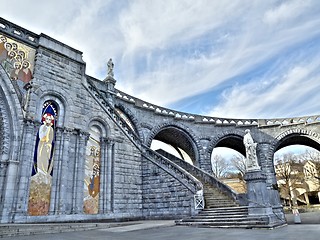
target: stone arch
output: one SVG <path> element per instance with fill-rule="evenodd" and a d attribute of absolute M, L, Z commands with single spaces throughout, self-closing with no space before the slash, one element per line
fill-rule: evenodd
<path fill-rule="evenodd" d="M 84 196 L 83 203 L 84 213 L 89 214 L 97 214 L 99 209 L 103 208 L 103 203 L 102 198 L 106 197 L 103 193 L 106 189 L 106 184 L 110 184 L 110 174 L 107 170 L 107 167 L 110 163 L 107 154 L 107 138 L 110 134 L 110 130 L 108 125 L 102 118 L 98 117 L 92 117 L 89 122 L 86 129 L 88 136 L 86 140 L 85 149 L 86 155 L 85 153 L 84 170 Z M 106 182 L 107 174 L 109 181 Z M 102 196 L 98 195 L 102 192 Z M 93 201 L 89 199 L 95 199 Z"/>
<path fill-rule="evenodd" d="M 168 123 L 163 123 L 155 127 L 151 130 L 149 134 L 146 138 L 146 145 L 150 147 L 153 139 L 159 140 L 163 140 L 167 143 L 171 145 L 175 145 L 182 148 L 190 157 L 193 161 L 195 163 L 199 165 L 200 161 L 200 152 L 202 147 L 199 143 L 199 139 L 193 132 L 191 129 L 180 123 L 172 122 L 166 122 Z M 177 136 L 181 138 L 180 141 L 173 136 Z M 166 133 L 170 133 L 167 136 Z"/>
<path fill-rule="evenodd" d="M 275 138 L 271 143 L 270 150 L 268 153 L 268 159 L 267 157 L 268 162 L 272 167 L 273 172 L 274 170 L 274 156 L 275 152 L 281 149 L 281 148 L 297 144 L 303 145 L 307 146 L 312 147 L 320 151 L 320 134 L 314 131 L 306 129 L 300 128 L 297 128 L 293 129 L 289 129 L 280 133 L 280 134 L 275 137 Z"/>
<path fill-rule="evenodd" d="M 134 129 L 136 133 L 140 138 L 141 135 L 141 130 L 139 126 L 139 122 L 135 115 L 136 114 L 133 114 L 131 110 L 128 108 L 127 108 L 122 104 L 118 104 L 114 107 L 117 108 L 123 112 L 129 119 L 133 125 Z"/>
<path fill-rule="evenodd" d="M 276 177 L 276 164 L 275 160 L 274 155 L 277 151 L 285 147 L 300 144 L 298 145 L 303 145 L 308 146 L 320 151 L 320 134 L 314 131 L 307 128 L 293 128 L 283 131 L 277 135 L 273 141 L 272 141 L 270 150 L 271 157 L 269 161 L 270 169 Z M 270 181 L 270 185 L 278 187 L 278 183 L 275 177 L 273 182 Z M 299 179 L 300 181 L 305 182 L 305 176 L 300 176 Z"/>
<path fill-rule="evenodd" d="M 100 117 L 94 117 L 89 120 L 89 123 L 87 127 L 86 132 L 89 132 L 90 128 L 94 126 L 98 128 L 101 134 L 101 137 L 105 138 L 109 136 L 110 134 L 110 129 L 107 123 Z"/>
<path fill-rule="evenodd" d="M 57 126 L 60 127 L 64 126 L 64 123 L 69 122 L 70 116 L 68 109 L 69 106 L 73 106 L 75 105 L 72 99 L 70 98 L 66 98 L 66 96 L 69 96 L 68 92 L 62 89 L 61 93 L 56 91 L 42 89 L 42 87 L 41 87 L 35 91 L 38 93 L 39 98 L 37 99 L 37 103 L 36 116 L 41 116 L 42 109 L 41 109 L 44 102 L 51 100 L 57 103 L 59 110 L 59 115 L 60 115 L 58 119 Z"/>
<path fill-rule="evenodd" d="M 223 131 L 218 134 L 210 139 L 210 141 L 208 145 L 206 153 L 208 158 L 210 158 L 212 152 L 215 147 L 227 147 L 233 149 L 237 151 L 245 156 L 245 148 L 243 144 L 243 140 L 244 130 L 234 129 L 230 130 Z"/>
<path fill-rule="evenodd" d="M 276 137 L 272 143 L 272 145 L 274 149 L 274 151 L 276 151 L 284 147 L 296 144 L 306 145 L 307 146 L 312 147 L 320 151 L 320 134 L 314 131 L 306 129 L 298 128 L 294 129 L 291 129 L 284 131 L 277 136 Z"/>
<path fill-rule="evenodd" d="M 17 95 L 12 83 L 2 66 L 0 66 L 0 122 L 1 133 L 0 140 L 0 161 L 14 160 L 18 160 L 19 149 L 17 149 L 18 144 L 15 141 L 21 140 L 23 119 L 23 112 Z"/>
<path fill-rule="evenodd" d="M 65 122 L 68 122 L 69 116 L 70 118 L 68 111 L 67 106 L 73 106 L 73 103 L 66 99 L 65 97 L 58 93 L 56 92 L 50 91 L 48 92 L 47 92 L 39 98 L 36 112 L 37 116 L 41 116 L 42 111 L 42 107 L 45 102 L 50 101 L 54 101 L 57 105 L 59 112 L 57 127 L 63 127 Z"/>

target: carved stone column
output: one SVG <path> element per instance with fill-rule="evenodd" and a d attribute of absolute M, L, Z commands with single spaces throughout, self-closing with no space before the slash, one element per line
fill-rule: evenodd
<path fill-rule="evenodd" d="M 73 190 L 73 204 L 72 213 L 75 214 L 82 214 L 83 212 L 83 199 L 84 193 L 83 189 L 84 175 L 85 166 L 84 165 L 86 157 L 85 152 L 86 154 L 86 147 L 89 136 L 89 133 L 83 132 L 80 130 L 78 130 L 76 149 L 77 154 L 76 157 L 74 169 L 74 173 Z"/>
<path fill-rule="evenodd" d="M 107 188 L 106 199 L 107 199 L 106 206 L 107 212 L 113 212 L 114 202 L 113 191 L 114 193 L 114 158 L 115 150 L 114 152 L 115 145 L 115 141 L 110 139 L 107 143 L 107 164 L 106 168 L 107 178 L 106 190 Z"/>
<path fill-rule="evenodd" d="M 106 138 L 101 137 L 100 142 L 100 180 L 99 199 L 99 209 L 98 213 L 100 214 L 104 214 L 106 212 L 107 206 L 107 185 L 106 187 L 107 179 L 107 173 L 106 169 L 107 163 L 107 143 L 108 139 Z"/>
<path fill-rule="evenodd" d="M 8 160 L 8 164 L 6 174 L 6 180 L 5 189 L 2 196 L 3 200 L 2 221 L 6 222 L 10 221 L 12 217 L 10 215 L 12 214 L 14 198 L 16 187 L 15 187 L 17 176 L 17 171 L 19 162 L 15 160 Z"/>
<path fill-rule="evenodd" d="M 40 123 L 33 122 L 32 120 L 25 120 L 24 127 L 24 131 L 21 150 L 19 166 L 19 174 L 17 179 L 18 181 L 18 187 L 15 198 L 16 199 L 15 208 L 15 219 L 16 219 L 22 216 L 26 216 L 28 213 L 28 207 L 29 191 L 30 181 L 34 157 L 35 146 L 37 130 L 39 129 Z M 6 175 L 9 176 L 11 175 Z"/>
<path fill-rule="evenodd" d="M 60 192 L 59 191 L 60 187 L 59 187 L 61 183 L 60 180 L 61 172 L 60 174 L 61 169 L 61 165 L 63 153 L 63 144 L 64 138 L 63 133 L 64 129 L 59 127 L 56 127 L 55 138 L 55 146 L 53 156 L 54 160 L 53 165 L 53 171 L 52 182 L 50 199 L 50 203 L 49 214 L 51 215 L 56 214 L 58 213 L 59 205 Z"/>
<path fill-rule="evenodd" d="M 70 199 L 67 199 L 67 185 L 69 168 L 68 164 L 70 159 L 69 155 L 70 135 L 72 131 L 72 130 L 68 129 L 64 129 L 63 134 L 63 146 L 61 160 L 60 164 L 61 162 L 60 177 L 59 175 L 60 180 L 60 184 L 58 188 L 59 194 L 59 214 L 66 214 L 67 208 L 66 210 L 66 205 Z"/>
<path fill-rule="evenodd" d="M 200 149 L 198 149 L 199 155 L 199 159 L 197 163 L 196 162 L 196 166 L 205 171 L 209 173 L 209 174 L 213 174 L 211 159 L 212 152 L 208 152 L 209 144 L 210 143 L 209 139 L 204 139 L 200 141 L 200 145 L 201 145 Z"/>
<path fill-rule="evenodd" d="M 266 176 L 266 186 L 269 193 L 269 201 L 273 209 L 280 208 L 282 213 L 283 211 L 283 207 L 281 203 L 280 196 L 278 189 L 276 175 L 274 167 L 274 150 L 271 144 L 267 143 L 262 143 L 258 145 L 258 156 L 262 170 Z"/>

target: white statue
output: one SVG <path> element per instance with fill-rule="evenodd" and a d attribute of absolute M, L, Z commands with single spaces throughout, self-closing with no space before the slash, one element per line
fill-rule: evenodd
<path fill-rule="evenodd" d="M 108 76 L 114 77 L 114 71 L 113 73 L 114 63 L 112 62 L 112 58 L 110 58 L 107 64 L 108 70 Z"/>
<path fill-rule="evenodd" d="M 256 151 L 257 143 L 254 142 L 249 129 L 246 129 L 245 132 L 246 133 L 244 136 L 243 142 L 245 146 L 246 150 L 246 167 L 247 171 L 254 170 L 261 170 L 260 166 L 258 164 L 257 156 Z"/>

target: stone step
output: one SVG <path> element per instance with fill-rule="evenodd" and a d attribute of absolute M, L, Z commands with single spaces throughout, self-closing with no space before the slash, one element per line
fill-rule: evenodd
<path fill-rule="evenodd" d="M 209 199 L 205 199 L 205 202 L 208 203 L 214 203 L 212 204 L 216 203 L 221 204 L 227 203 L 225 204 L 231 203 L 235 203 L 233 201 L 229 200 L 221 200 Z"/>
<path fill-rule="evenodd" d="M 234 201 L 231 199 L 229 199 L 225 197 L 211 196 L 205 196 L 204 194 L 204 198 L 207 200 L 222 201 L 226 201 L 224 200 L 230 201 Z"/>
<path fill-rule="evenodd" d="M 225 207 L 209 209 L 205 209 L 201 211 L 198 215 L 188 218 L 177 221 L 176 222 L 177 225 L 184 225 L 202 227 L 211 227 L 240 228 L 268 228 L 268 221 L 267 217 L 252 216 L 248 216 L 248 206 L 240 206 L 242 207 L 236 206 L 238 207 Z"/>
<path fill-rule="evenodd" d="M 269 228 L 267 224 L 267 222 L 255 221 L 246 221 L 242 222 L 236 222 L 238 223 L 232 222 L 224 222 L 214 223 L 214 224 L 210 222 L 176 222 L 176 225 L 191 226 L 199 227 L 218 228 L 246 228 L 250 229 L 255 228 Z"/>
<path fill-rule="evenodd" d="M 244 211 L 248 212 L 248 207 L 244 206 L 236 206 L 234 207 L 225 207 L 210 209 L 204 209 L 203 212 L 208 212 L 206 211 L 211 212 L 222 213 L 229 212 L 240 211 Z"/>
<path fill-rule="evenodd" d="M 206 210 L 207 211 L 203 211 L 197 215 L 200 216 L 225 216 L 240 215 L 247 216 L 248 214 L 248 212 L 243 212 L 245 211 L 241 212 L 242 211 L 236 212 L 237 211 L 231 212 L 209 212 Z"/>
<path fill-rule="evenodd" d="M 226 207 L 234 207 L 238 206 L 234 203 L 229 203 L 231 204 L 206 204 L 205 209 L 212 209 Z"/>
<path fill-rule="evenodd" d="M 241 216 L 237 217 L 233 216 L 231 217 L 209 217 L 203 217 L 195 218 L 197 217 L 192 217 L 188 219 L 182 220 L 182 222 L 208 222 L 212 223 L 227 222 L 243 222 L 250 221 L 255 222 L 259 221 L 261 222 L 265 222 L 265 219 L 262 217 L 257 217 Z"/>
<path fill-rule="evenodd" d="M 226 196 L 226 195 L 218 190 L 213 190 L 215 189 L 209 190 L 205 190 L 204 188 L 204 195 L 207 195 L 205 194 L 210 195 L 208 194 L 213 195 L 217 195 Z"/>
<path fill-rule="evenodd" d="M 194 219 L 214 219 L 231 218 L 241 218 L 249 216 L 246 214 L 241 214 L 219 215 L 210 215 L 201 214 L 191 217 Z"/>

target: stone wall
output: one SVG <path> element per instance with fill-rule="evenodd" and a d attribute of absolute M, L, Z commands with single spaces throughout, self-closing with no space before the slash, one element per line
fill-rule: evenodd
<path fill-rule="evenodd" d="M 126 130 L 108 110 L 100 97 L 90 90 L 90 85 L 85 74 L 85 64 L 82 60 L 82 53 L 41 33 L 31 45 L 36 50 L 32 83 L 29 92 L 24 92 L 23 99 L 18 100 L 18 94 L 11 85 L 10 80 L 1 68 L 1 80 L 6 80 L 8 86 L 2 86 L 0 99 L 5 99 L 6 104 L 13 104 L 5 110 L 16 117 L 15 111 L 20 111 L 22 121 L 16 121 L 16 128 L 20 130 L 11 129 L 7 126 L 14 125 L 12 119 L 7 118 L 5 127 L 3 117 L 0 125 L 2 134 L 1 145 L 2 149 L 13 146 L 12 152 L 17 153 L 14 161 L 10 160 L 9 152 L 2 151 L 1 159 L 7 158 L 1 161 L 0 183 L 2 200 L 0 210 L 7 209 L 1 212 L 1 222 L 29 222 L 72 221 L 102 219 L 133 219 L 163 217 L 173 218 L 177 215 L 189 215 L 192 208 L 192 194 L 187 187 L 177 180 L 178 176 L 171 175 L 162 170 L 162 174 L 150 177 L 150 171 L 157 167 L 142 157 L 138 139 L 132 140 Z M 58 107 L 58 117 L 55 129 L 54 161 L 49 211 L 47 215 L 35 216 L 28 215 L 28 201 L 30 192 L 31 174 L 37 132 L 41 124 L 42 107 L 45 102 L 50 100 L 55 102 Z M 99 207 L 98 214 L 83 214 L 83 191 L 85 150 L 91 126 L 96 126 L 101 132 L 101 169 Z M 15 97 L 14 101 L 8 99 L 9 94 L 4 94 L 7 87 Z M 22 44 L 24 39 L 19 35 L 18 41 Z M 94 80 L 103 88 L 104 84 L 98 80 Z M 153 189 L 162 189 L 155 194 Z M 13 130 L 19 138 L 11 134 Z M 6 33 L 13 38 L 10 31 Z"/>
<path fill-rule="evenodd" d="M 176 219 L 181 218 L 185 216 L 189 216 L 194 214 L 194 206 L 193 199 L 194 193 L 181 184 L 176 178 L 146 159 L 144 159 L 143 164 L 143 214 L 145 218 L 167 218 Z"/>

